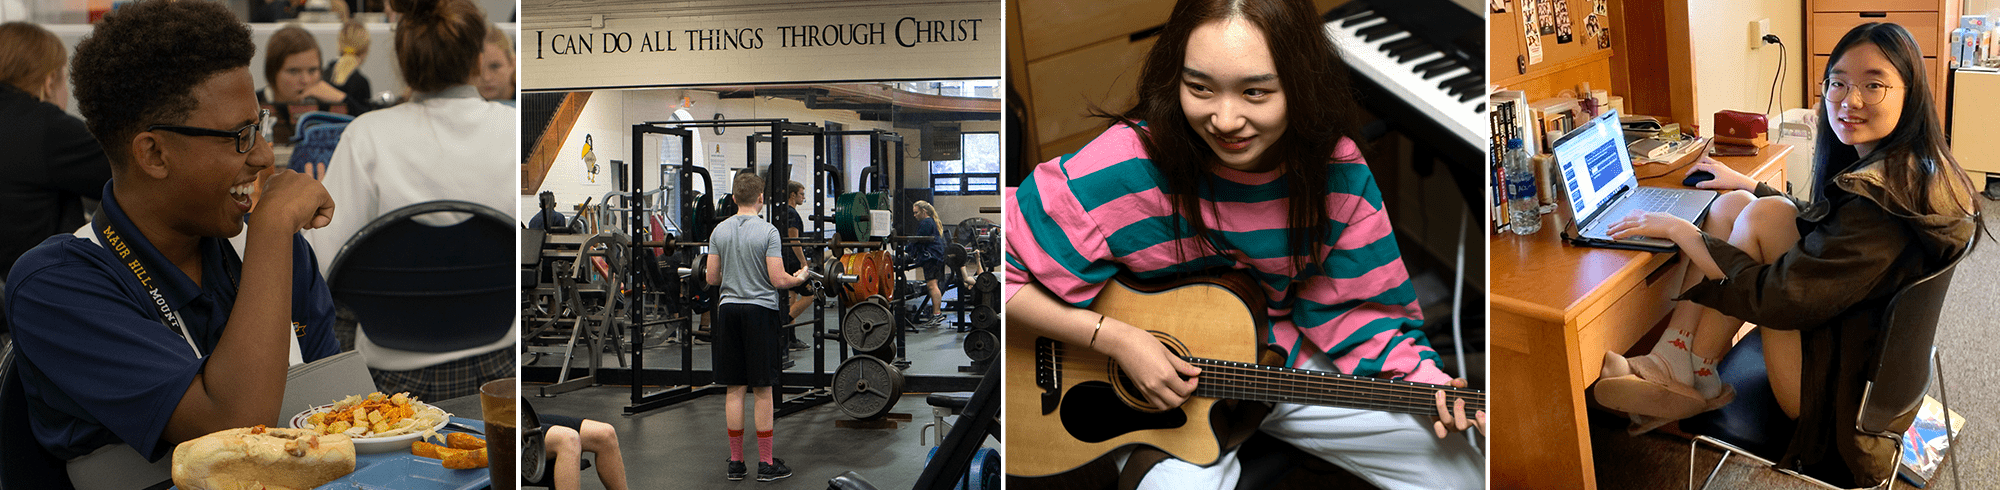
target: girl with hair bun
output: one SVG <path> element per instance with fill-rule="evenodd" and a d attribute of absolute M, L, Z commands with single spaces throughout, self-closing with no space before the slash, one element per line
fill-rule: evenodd
<path fill-rule="evenodd" d="M 472 84 L 487 24 L 481 12 L 467 0 L 398 1 L 390 5 L 404 14 L 395 28 L 394 47 L 403 77 L 413 92 L 408 102 L 360 115 L 348 125 L 325 170 L 324 185 L 342 207 L 330 225 L 313 236 L 314 244 L 335 251 L 367 223 L 388 212 L 416 203 L 445 199 L 468 201 L 511 213 L 515 208 L 516 112 L 513 108 L 484 100 Z M 393 350 L 368 341 L 365 317 L 356 331 L 355 347 L 363 354 L 378 386 L 385 392 L 407 391 L 422 399 L 442 400 L 476 393 L 482 382 L 514 375 L 513 347 L 519 329 L 472 348 L 440 353 Z M 322 267 L 330 267 L 335 253 L 320 254 Z"/>

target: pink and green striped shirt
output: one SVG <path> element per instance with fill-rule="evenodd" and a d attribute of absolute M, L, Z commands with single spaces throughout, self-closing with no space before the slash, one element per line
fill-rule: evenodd
<path fill-rule="evenodd" d="M 1452 379 L 1437 368 L 1437 355 L 1420 330 L 1421 312 L 1372 175 L 1351 141 L 1340 142 L 1329 168 L 1326 192 L 1329 235 L 1321 242 L 1326 259 L 1303 268 L 1294 265 L 1287 240 L 1287 192 L 1278 172 L 1248 173 L 1215 166 L 1216 179 L 1201 187 L 1201 208 L 1216 240 L 1212 251 L 1190 246 L 1184 257 L 1179 248 L 1196 240 L 1189 226 L 1174 224 L 1173 209 L 1163 191 L 1163 177 L 1147 156 L 1135 128 L 1121 125 L 1111 128 L 1076 153 L 1040 165 L 1007 197 L 1005 300 L 1030 283 L 1038 283 L 1069 304 L 1086 308 L 1113 275 L 1124 270 L 1143 280 L 1164 279 L 1186 273 L 1227 268 L 1245 272 L 1263 286 L 1272 323 L 1267 342 L 1285 347 L 1289 365 L 1299 366 L 1314 349 L 1325 352 L 1339 370 L 1349 374 L 1442 384 Z"/>

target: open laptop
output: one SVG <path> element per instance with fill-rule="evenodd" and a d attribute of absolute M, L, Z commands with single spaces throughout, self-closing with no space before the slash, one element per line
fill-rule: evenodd
<path fill-rule="evenodd" d="M 1709 205 L 1719 194 L 1711 190 L 1639 186 L 1626 147 L 1617 111 L 1611 110 L 1557 140 L 1553 147 L 1562 180 L 1562 189 L 1577 231 L 1573 242 L 1579 245 L 1663 251 L 1676 250 L 1674 243 L 1663 238 L 1635 236 L 1621 240 L 1610 238 L 1609 227 L 1636 211 L 1669 213 L 1695 223 L 1703 217 Z"/>

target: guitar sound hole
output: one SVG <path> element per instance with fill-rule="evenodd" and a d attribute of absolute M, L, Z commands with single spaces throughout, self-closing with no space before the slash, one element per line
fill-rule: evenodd
<path fill-rule="evenodd" d="M 1106 441 L 1128 433 L 1142 430 L 1171 429 L 1183 426 L 1189 421 L 1183 409 L 1177 408 L 1156 413 L 1150 413 L 1137 410 L 1126 405 L 1112 386 L 1102 382 L 1087 382 L 1070 389 L 1061 399 L 1061 420 L 1065 429 L 1077 440 L 1092 443 Z"/>

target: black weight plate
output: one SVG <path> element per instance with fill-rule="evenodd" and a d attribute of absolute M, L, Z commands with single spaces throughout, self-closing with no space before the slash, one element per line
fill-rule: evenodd
<path fill-rule="evenodd" d="M 842 318 L 840 330 L 843 339 L 851 349 L 864 352 L 877 351 L 888 345 L 894 333 L 892 325 L 893 315 L 885 300 L 879 300 L 878 296 L 856 304 L 849 308 Z"/>
<path fill-rule="evenodd" d="M 902 396 L 904 377 L 900 370 L 887 362 L 875 357 L 866 355 L 856 355 L 841 363 L 835 374 L 833 385 L 834 401 L 844 414 L 861 420 L 871 420 L 887 414 L 896 404 Z"/>
<path fill-rule="evenodd" d="M 997 335 L 987 330 L 973 330 L 966 335 L 962 347 L 970 359 L 976 362 L 992 360 L 998 353 L 999 343 Z"/>

